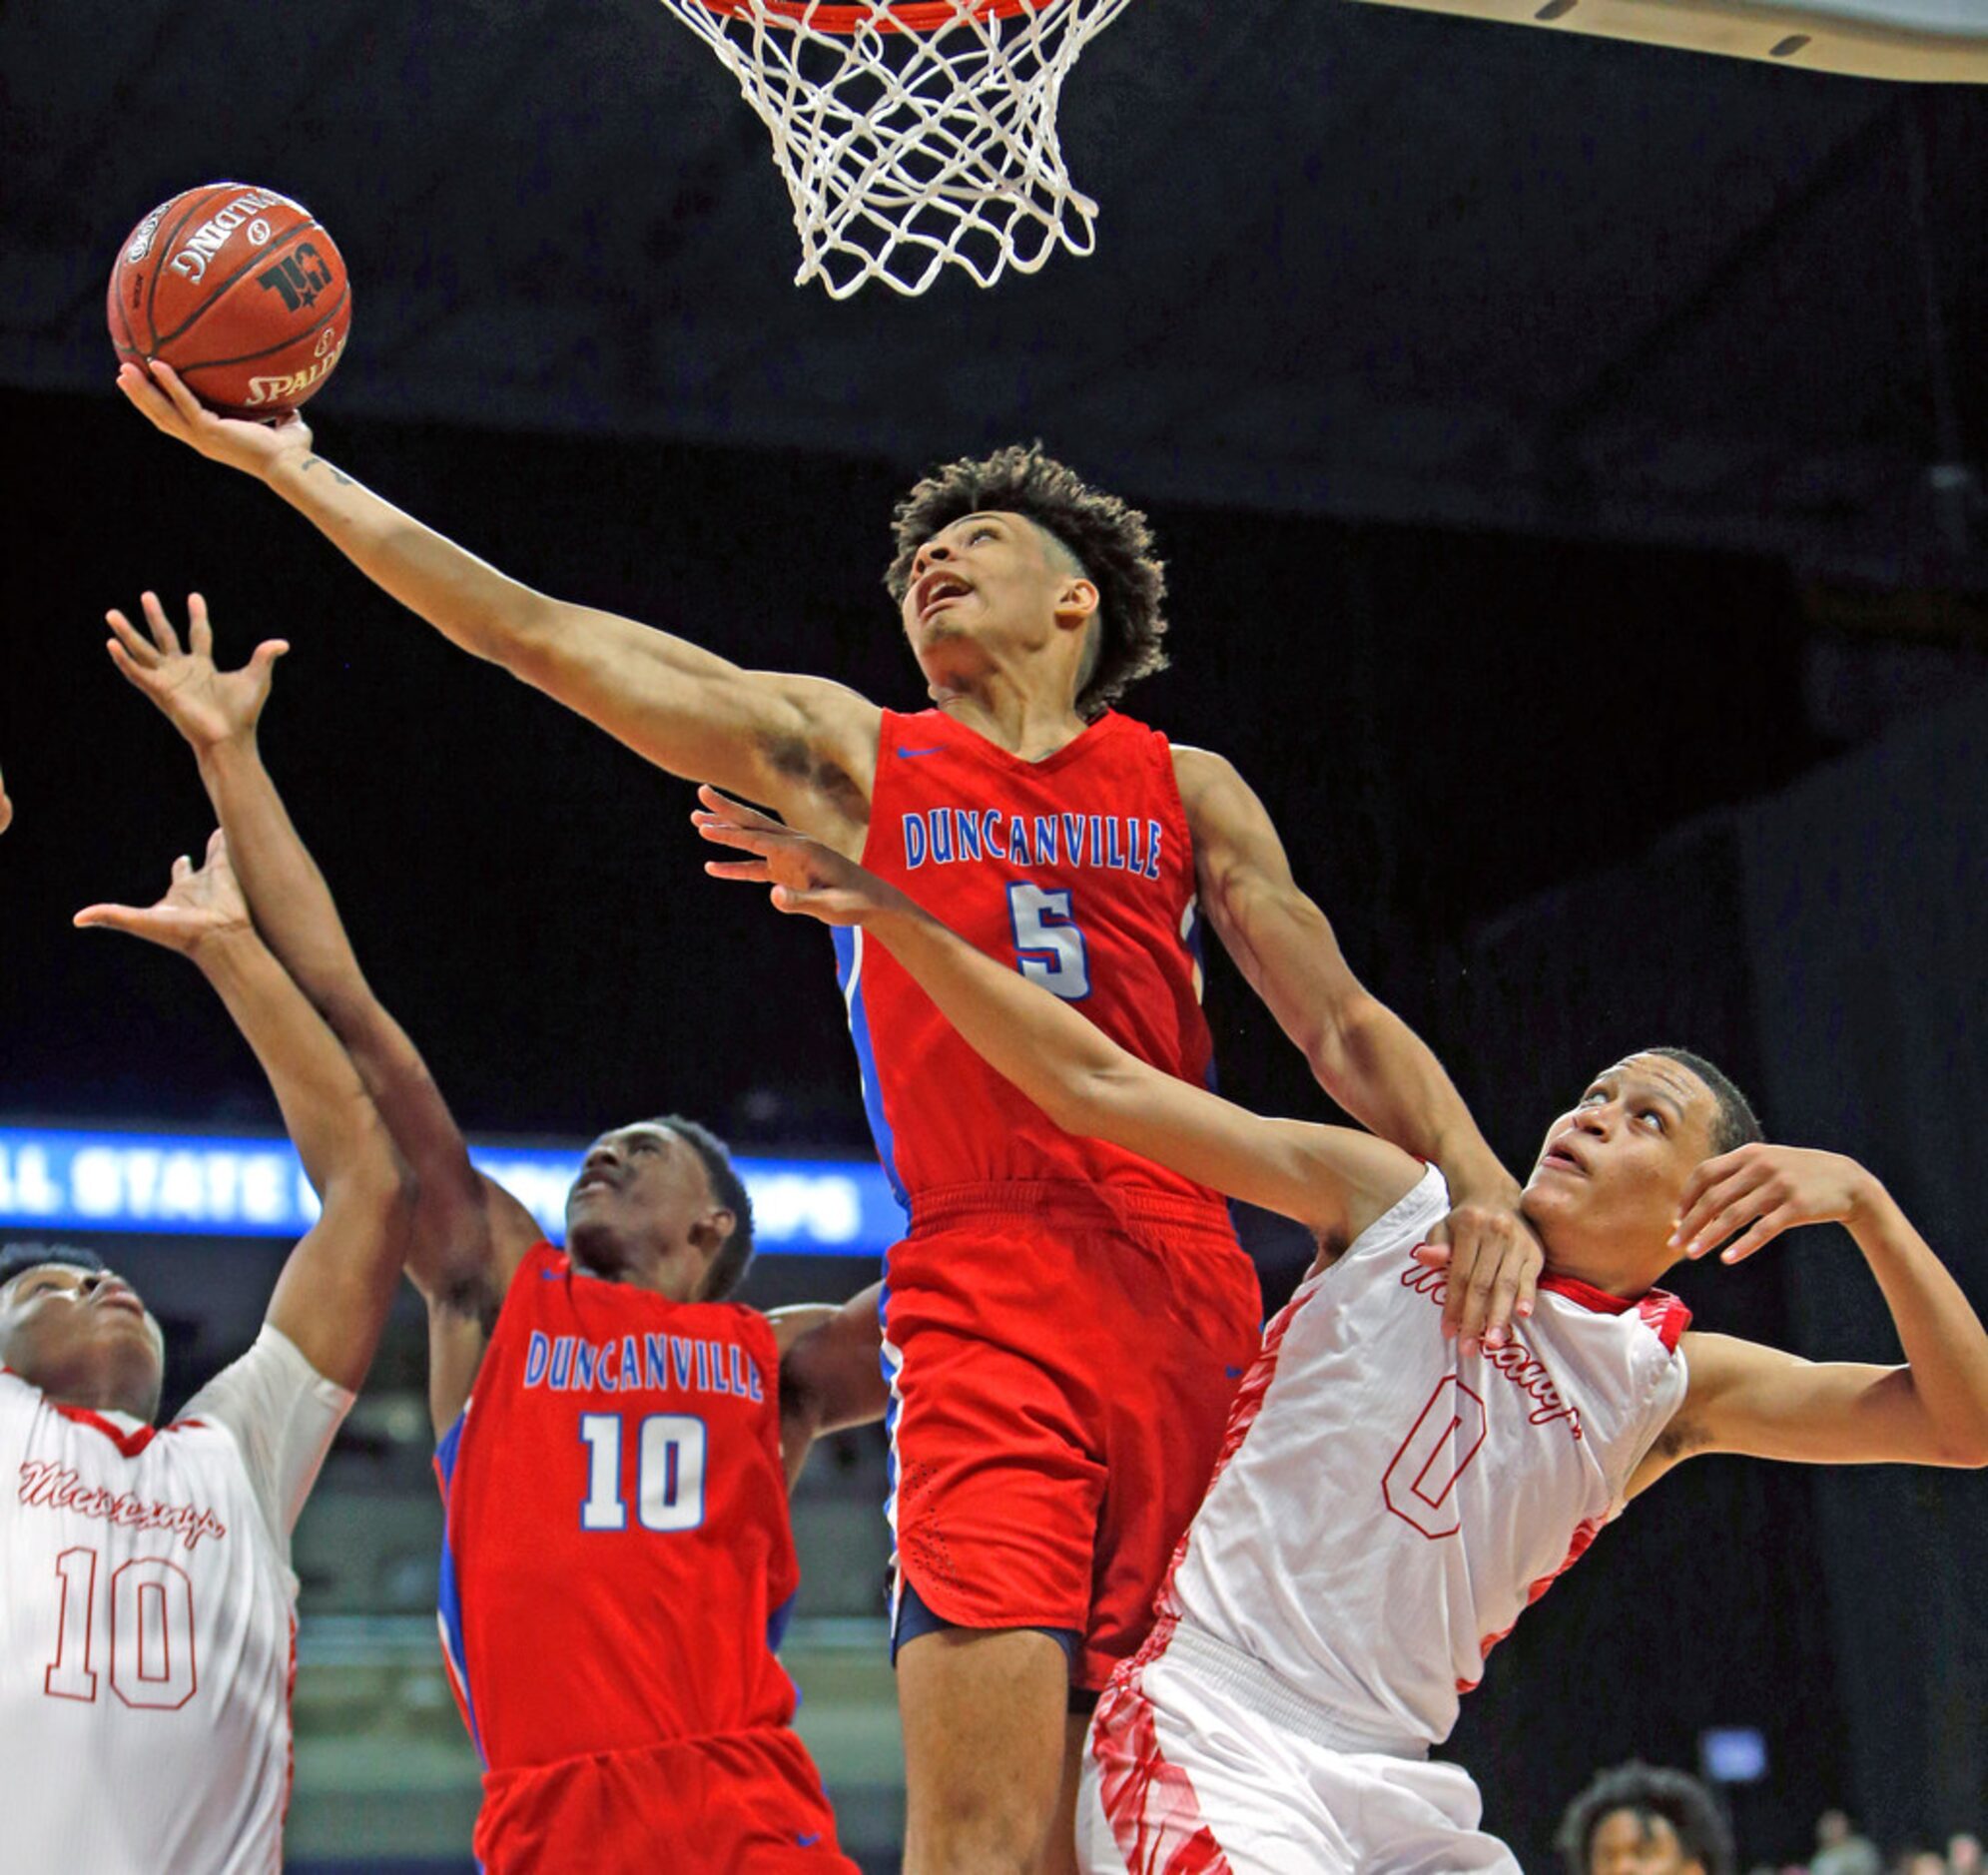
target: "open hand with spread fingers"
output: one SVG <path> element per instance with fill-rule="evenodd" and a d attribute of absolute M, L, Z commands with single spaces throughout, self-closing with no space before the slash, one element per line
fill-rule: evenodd
<path fill-rule="evenodd" d="M 1703 1161 L 1695 1168 L 1680 1197 L 1678 1218 L 1669 1241 L 1687 1257 L 1698 1258 L 1725 1242 L 1719 1260 L 1729 1264 L 1745 1259 L 1784 1231 L 1800 1225 L 1828 1221 L 1851 1224 L 1877 1188 L 1874 1176 L 1854 1159 L 1830 1152 L 1755 1142 Z"/>
<path fill-rule="evenodd" d="M 702 807 L 692 813 L 693 824 L 706 840 L 756 856 L 748 860 L 707 862 L 705 870 L 711 877 L 772 886 L 772 904 L 781 912 L 806 914 L 832 926 L 858 926 L 878 915 L 911 908 L 904 895 L 856 863 L 705 784 L 698 792 Z"/>
<path fill-rule="evenodd" d="M 267 640 L 257 646 L 247 665 L 236 671 L 222 672 L 214 661 L 212 632 L 205 600 L 197 593 L 188 596 L 188 640 L 185 647 L 157 595 L 147 591 L 140 602 L 147 629 L 141 633 L 122 611 L 112 609 L 105 617 L 112 634 L 106 648 L 121 674 L 155 704 L 198 752 L 237 738 L 252 736 L 271 689 L 274 663 L 291 649 L 286 640 Z"/>
<path fill-rule="evenodd" d="M 1442 1332 L 1458 1340 L 1462 1354 L 1476 1354 L 1481 1347 L 1502 1348 L 1509 1343 L 1514 1323 L 1532 1315 L 1545 1258 L 1538 1236 L 1519 1210 L 1516 1198 L 1481 1199 L 1453 1193 L 1453 1210 L 1412 1255 L 1426 1267 L 1447 1271 Z"/>
<path fill-rule="evenodd" d="M 211 836 L 203 866 L 196 869 L 186 855 L 174 861 L 169 888 L 159 901 L 148 909 L 111 903 L 94 905 L 74 915 L 76 928 L 101 928 L 132 935 L 190 956 L 207 944 L 251 934 L 253 928 L 247 904 L 230 862 L 224 835 L 218 830 Z"/>
<path fill-rule="evenodd" d="M 160 431 L 191 446 L 204 456 L 263 478 L 283 462 L 308 456 L 313 447 L 312 431 L 295 409 L 268 421 L 223 417 L 206 408 L 167 363 L 153 360 L 146 364 L 126 360 L 119 368 L 116 385 L 129 402 Z"/>

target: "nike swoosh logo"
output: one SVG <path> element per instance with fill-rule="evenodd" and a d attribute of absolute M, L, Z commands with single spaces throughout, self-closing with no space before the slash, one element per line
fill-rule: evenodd
<path fill-rule="evenodd" d="M 925 748 L 912 749 L 901 746 L 897 747 L 897 754 L 900 759 L 914 759 L 944 752 L 944 744 Z"/>
<path fill-rule="evenodd" d="M 1237 1379 L 1242 1377 L 1245 1369 L 1235 1366 L 1229 1366 L 1224 1369 L 1226 1378 Z"/>
<path fill-rule="evenodd" d="M 541 1268 L 540 1275 L 543 1280 L 552 1281 L 561 1280 L 566 1273 L 562 1270 L 549 1268 Z"/>
<path fill-rule="evenodd" d="M 813 1846 L 822 1840 L 820 1833 L 801 1835 L 797 1837 L 797 1846 L 804 1848 Z"/>

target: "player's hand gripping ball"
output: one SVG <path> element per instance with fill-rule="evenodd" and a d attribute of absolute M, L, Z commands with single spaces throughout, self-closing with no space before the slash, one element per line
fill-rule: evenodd
<path fill-rule="evenodd" d="M 302 205 L 270 190 L 225 181 L 184 192 L 154 210 L 134 228 L 117 258 L 106 301 L 110 332 L 121 360 L 164 360 L 205 404 L 224 416 L 275 417 L 298 407 L 323 387 L 343 351 L 350 320 L 350 289 L 344 263 L 329 235 Z"/>

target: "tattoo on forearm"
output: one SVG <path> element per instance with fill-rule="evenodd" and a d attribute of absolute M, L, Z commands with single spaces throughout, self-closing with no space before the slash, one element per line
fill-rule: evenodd
<path fill-rule="evenodd" d="M 337 485 L 351 485 L 353 479 L 323 458 L 315 454 L 307 455 L 301 466 L 302 472 L 308 472 L 315 468 L 324 467 Z"/>

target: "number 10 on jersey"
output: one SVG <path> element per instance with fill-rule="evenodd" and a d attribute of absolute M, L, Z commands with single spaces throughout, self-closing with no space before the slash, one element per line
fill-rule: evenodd
<path fill-rule="evenodd" d="M 694 1530 L 703 1524 L 707 1430 L 703 1420 L 690 1415 L 652 1414 L 642 1417 L 635 1433 L 636 1519 L 641 1529 L 659 1534 Z M 623 1416 L 615 1413 L 586 1413 L 580 1417 L 580 1439 L 585 1449 L 586 1487 L 580 1510 L 580 1526 L 583 1531 L 612 1532 L 628 1529 L 628 1510 L 623 1491 Z"/>

